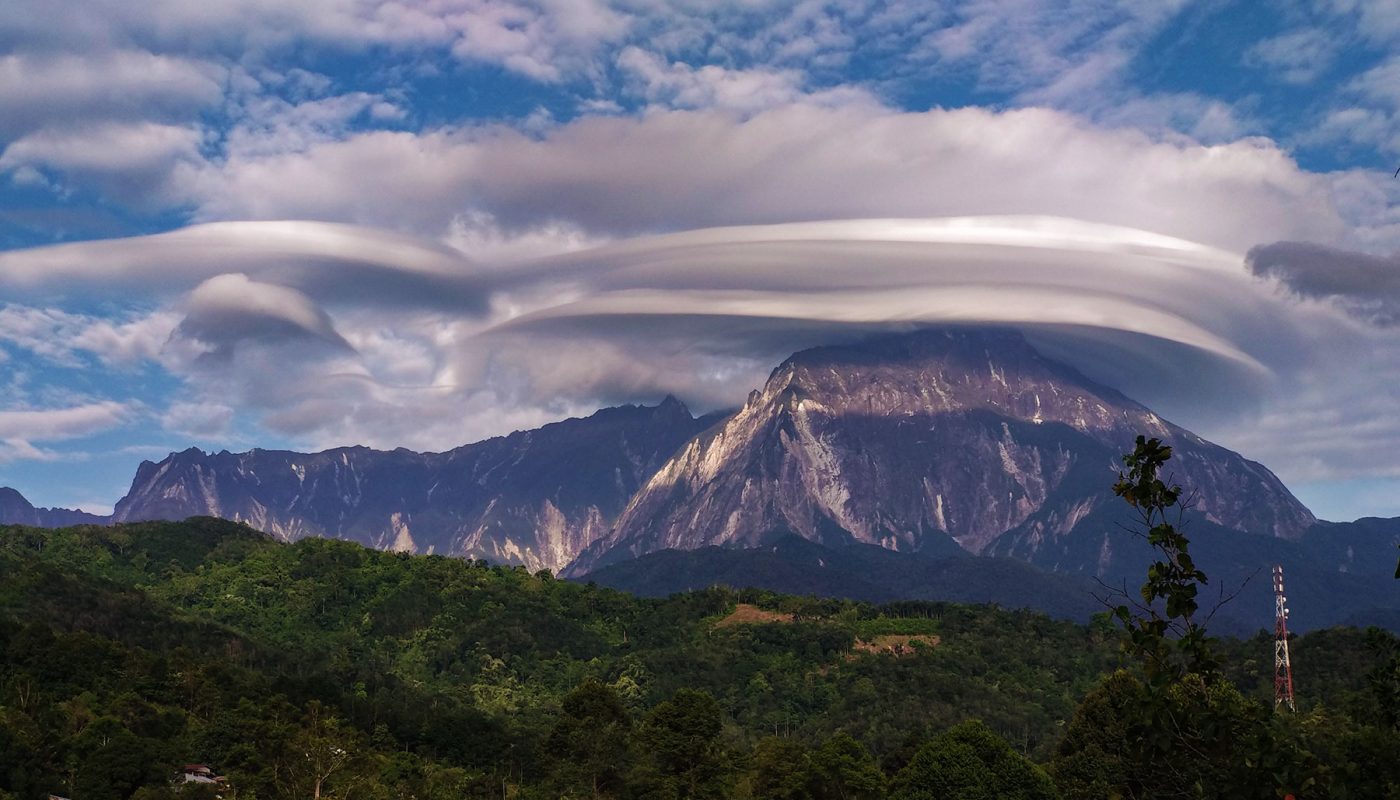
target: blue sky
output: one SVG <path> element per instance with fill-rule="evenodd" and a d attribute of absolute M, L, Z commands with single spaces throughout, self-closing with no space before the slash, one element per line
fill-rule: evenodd
<path fill-rule="evenodd" d="M 1164 2 L 977 0 L 973 2 L 542 0 L 108 2 L 104 0 L 15 0 L 0 7 L 0 480 L 40 504 L 105 509 L 123 494 L 138 461 L 181 448 L 322 447 L 344 444 L 441 449 L 620 401 L 653 401 L 672 391 L 700 410 L 738 402 L 789 349 L 865 331 L 952 320 L 1020 324 L 1059 338 L 1060 354 L 1194 430 L 1271 466 L 1320 516 L 1400 515 L 1400 336 L 1400 180 L 1400 1 Z"/>

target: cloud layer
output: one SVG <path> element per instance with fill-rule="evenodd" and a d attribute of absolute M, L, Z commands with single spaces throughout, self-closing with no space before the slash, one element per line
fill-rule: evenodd
<path fill-rule="evenodd" d="M 732 403 L 796 346 L 945 321 L 1026 325 L 1039 345 L 1298 480 L 1381 480 L 1400 473 L 1400 427 L 1385 406 L 1400 378 L 1394 256 L 1400 248 L 1400 182 L 1389 178 L 1400 152 L 1400 15 L 1394 2 L 1296 4 L 1266 20 L 1245 4 L 1098 0 L 956 0 L 942 3 L 577 0 L 364 0 L 16 1 L 0 5 L 0 414 L 60 414 L 112 404 L 126 410 L 75 436 L 36 424 L 34 437 L 5 439 L 0 458 L 37 467 L 160 444 L 317 446 L 345 442 L 437 448 L 621 401 L 675 393 L 705 408 Z"/>
<path fill-rule="evenodd" d="M 171 234 L 13 252 L 0 256 L 0 274 L 15 289 L 42 298 L 55 289 L 131 297 L 159 286 L 166 300 L 129 329 L 169 332 L 152 358 L 184 383 L 164 419 L 170 430 L 225 436 L 239 413 L 305 446 L 363 443 L 383 447 L 440 448 L 615 402 L 646 401 L 674 392 L 701 409 L 736 405 L 778 361 L 797 348 L 939 323 L 1019 326 L 1048 351 L 1183 422 L 1276 456 L 1287 470 L 1288 448 L 1258 432 L 1299 416 L 1316 416 L 1338 382 L 1334 355 L 1366 338 L 1365 326 L 1326 302 L 1294 296 L 1275 281 L 1250 275 L 1240 254 L 1139 229 L 1053 217 L 1005 216 L 926 219 L 870 219 L 728 227 L 630 239 L 485 269 L 436 244 L 351 226 L 284 222 L 210 224 Z M 1335 446 L 1313 453 L 1297 473 L 1324 477 L 1341 465 L 1349 449 Z M 94 321 L 73 338 L 99 342 Z"/>

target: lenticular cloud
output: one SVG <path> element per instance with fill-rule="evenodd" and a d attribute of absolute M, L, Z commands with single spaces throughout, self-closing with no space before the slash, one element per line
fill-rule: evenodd
<path fill-rule="evenodd" d="M 510 409 L 515 425 L 523 412 L 532 423 L 606 403 L 653 400 L 669 391 L 704 409 L 737 404 L 781 358 L 802 347 L 927 326 L 982 325 L 1020 328 L 1044 351 L 1186 423 L 1267 399 L 1280 376 L 1307 360 L 1323 312 L 1246 270 L 1240 254 L 1130 228 L 1049 217 L 982 217 L 931 219 L 859 219 L 717 228 L 621 240 L 593 248 L 479 270 L 471 257 L 436 243 L 350 226 L 297 222 L 220 223 L 135 239 L 65 245 L 0 254 L 0 283 L 22 297 L 102 297 L 138 308 L 157 298 L 160 313 L 183 310 L 191 315 L 171 336 L 170 350 L 182 337 L 223 344 L 230 357 L 215 381 L 177 357 L 163 364 L 185 378 L 190 402 L 212 391 L 224 400 L 247 395 L 265 422 L 309 442 L 420 446 L 499 433 L 506 417 L 484 411 L 463 418 L 462 409 Z M 298 374 L 296 403 L 318 411 L 288 418 L 275 392 L 257 391 L 268 371 Z M 338 345 L 334 358 L 291 363 L 308 331 Z M 218 287 L 219 313 L 197 313 L 213 287 Z M 356 393 L 341 392 L 344 375 L 355 375 Z M 280 324 L 291 310 L 304 325 Z"/>
<path fill-rule="evenodd" d="M 556 301 L 519 313 L 482 335 L 594 337 L 631 343 L 639 360 L 678 349 L 678 338 L 741 354 L 762 346 L 775 351 L 881 330 L 937 325 L 992 325 L 1022 328 L 1047 351 L 1122 389 L 1146 391 L 1144 400 L 1174 402 L 1190 397 L 1208 406 L 1212 395 L 1257 398 L 1279 367 L 1296 358 L 1303 339 L 1275 290 L 1244 271 L 1241 256 L 1190 242 L 1125 228 L 1044 217 L 854 220 L 722 228 L 635 239 L 527 264 L 505 271 L 518 286 L 557 287 Z"/>

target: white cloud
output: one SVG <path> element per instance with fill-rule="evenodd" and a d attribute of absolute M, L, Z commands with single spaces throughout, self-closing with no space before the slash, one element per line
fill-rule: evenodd
<path fill-rule="evenodd" d="M 127 405 L 113 401 L 102 401 L 64 408 L 0 410 L 0 440 L 54 441 L 78 438 L 97 432 L 111 429 L 124 423 L 131 417 L 132 409 Z"/>
<path fill-rule="evenodd" d="M 7 304 L 0 307 L 0 339 L 59 365 L 73 367 L 82 365 L 81 353 L 91 354 L 107 364 L 121 366 L 158 358 L 165 343 L 179 318 L 175 313 L 157 311 L 153 313 L 111 318 L 69 313 L 53 307 L 44 308 Z"/>
<path fill-rule="evenodd" d="M 576 224 L 560 221 L 547 221 L 531 227 L 506 231 L 490 213 L 478 210 L 453 216 L 444 240 L 455 249 L 486 265 L 501 265 L 593 247 L 603 243 L 606 238 L 591 234 Z"/>
<path fill-rule="evenodd" d="M 61 455 L 51 450 L 37 447 L 28 441 L 17 437 L 10 438 L 0 438 L 0 464 L 8 463 L 16 461 L 58 461 Z"/>
<path fill-rule="evenodd" d="M 67 366 L 77 366 L 79 362 L 69 344 L 73 335 L 84 327 L 85 320 L 81 317 L 50 308 L 37 308 L 7 304 L 0 307 L 0 341 L 4 341 L 54 362 Z"/>
<path fill-rule="evenodd" d="M 1376 44 L 1386 44 L 1400 36 L 1400 0 L 1326 0 L 1323 6 L 1330 6 L 1332 11 L 1337 14 L 1354 16 L 1355 20 L 1355 28 L 1362 37 Z"/>
<path fill-rule="evenodd" d="M 1345 43 L 1335 32 L 1317 28 L 1302 28 L 1257 42 L 1245 51 L 1243 58 L 1245 64 L 1260 70 L 1265 74 L 1287 83 L 1298 84 L 1307 84 L 1312 82 L 1328 69 Z"/>
<path fill-rule="evenodd" d="M 262 279 L 228 273 L 209 278 L 192 291 L 174 339 L 200 343 L 193 352 L 166 345 L 161 361 L 187 381 L 189 410 L 216 404 L 252 410 L 270 429 L 320 443 L 333 439 L 420 446 L 446 435 L 489 435 L 500 420 L 547 419 L 561 410 L 676 393 L 705 408 L 736 403 L 770 366 L 793 349 L 860 332 L 948 322 L 1030 325 L 1071 358 L 1088 351 L 1087 371 L 1113 375 L 1120 388 L 1151 393 L 1143 399 L 1204 414 L 1242 396 L 1256 397 L 1305 350 L 1306 337 L 1290 324 L 1289 303 L 1243 271 L 1240 257 L 1209 247 L 1135 230 L 1045 217 L 944 220 L 861 220 L 720 229 L 632 240 L 492 269 L 477 287 L 491 298 L 489 312 L 442 306 L 425 291 L 412 303 L 366 291 L 338 300 L 335 322 L 314 298 L 334 278 L 298 289 L 284 284 L 288 274 L 258 270 L 260 259 L 286 265 L 287 252 L 310 264 L 361 238 L 341 227 L 295 226 L 282 229 L 288 239 L 271 248 L 266 234 L 222 240 L 249 246 L 241 261 Z M 89 279 L 106 283 L 112 293 L 139 291 L 149 277 L 112 268 L 129 257 L 111 242 L 44 249 L 32 263 L 15 253 L 11 263 L 43 271 L 38 283 Z M 189 241 L 210 242 L 208 227 L 184 237 L 168 234 L 124 242 L 144 270 L 178 262 Z M 1163 377 L 1211 376 L 1218 392 L 1208 397 L 1191 388 L 1173 393 Z M 464 418 L 461 409 L 494 405 L 517 410 Z M 296 364 L 296 381 L 286 381 L 287 364 Z M 249 224 L 248 231 L 278 228 Z"/>
<path fill-rule="evenodd" d="M 873 109 L 879 104 L 865 90 L 848 86 L 812 91 L 803 88 L 806 76 L 796 69 L 730 69 L 715 65 L 691 66 L 684 63 L 668 63 L 663 57 L 630 45 L 621 51 L 617 59 L 618 67 L 627 75 L 634 91 L 650 103 L 667 107 L 690 109 L 721 109 L 747 115 L 800 101 L 821 105 L 863 105 Z"/>
<path fill-rule="evenodd" d="M 203 134 L 197 128 L 148 122 L 104 122 L 91 125 L 43 129 L 26 135 L 10 144 L 0 155 L 0 172 L 30 169 L 52 170 L 95 186 L 108 195 L 135 205 L 161 207 L 185 199 L 175 192 L 171 182 L 181 167 L 198 166 L 204 162 L 200 150 Z"/>
<path fill-rule="evenodd" d="M 1385 150 L 1400 151 L 1400 133 L 1391 114 L 1377 108 L 1352 106 L 1335 108 L 1326 112 L 1307 129 L 1295 137 L 1300 145 L 1310 146 L 1360 145 Z"/>
<path fill-rule="evenodd" d="M 196 287 L 182 304 L 186 316 L 175 330 L 177 334 L 197 340 L 213 353 L 225 355 L 240 342 L 248 340 L 279 341 L 294 339 L 315 339 L 335 348 L 350 348 L 336 329 L 329 315 L 305 294 L 292 288 L 250 280 L 246 274 L 234 273 L 212 277 Z"/>
<path fill-rule="evenodd" d="M 1364 98 L 1393 110 L 1400 110 L 1400 57 L 1391 57 L 1352 80 L 1348 88 Z"/>
<path fill-rule="evenodd" d="M 977 109 L 907 113 L 798 103 L 741 118 L 719 111 L 656 112 L 640 118 L 584 118 L 533 137 L 495 127 L 410 133 L 372 132 L 287 155 L 231 160 L 199 189 L 204 217 L 318 218 L 410 229 L 440 237 L 461 214 L 486 213 L 507 233 L 560 223 L 605 236 L 731 224 L 845 217 L 1045 213 L 1137 227 L 1240 250 L 1261 242 L 1287 238 L 1333 241 L 1345 236 L 1346 225 L 1331 205 L 1326 179 L 1304 172 L 1270 141 L 1250 139 L 1210 146 L 1088 124 L 1076 116 L 1036 108 L 998 113 Z"/>
<path fill-rule="evenodd" d="M 957 4 L 951 9 L 952 23 L 929 34 L 925 45 L 943 61 L 970 64 L 984 88 L 1037 93 L 1044 98 L 1066 98 L 1071 91 L 1079 92 L 1093 85 L 1116 83 L 1130 56 L 1186 6 L 1184 0 L 1144 4 L 1129 0 L 1059 0 L 1053 3 L 1036 0 L 975 0 Z"/>
<path fill-rule="evenodd" d="M 92 353 L 108 364 L 130 364 L 158 360 L 178 321 L 178 315 L 164 311 L 156 312 L 125 321 L 120 321 L 104 318 L 87 318 L 81 328 L 73 333 L 68 342 L 73 349 Z"/>
<path fill-rule="evenodd" d="M 183 118 L 222 100 L 223 69 L 210 63 L 132 50 L 80 54 L 52 54 L 12 53 L 0 58 L 0 138 L 8 138 L 52 125 L 72 126 L 77 121 L 99 119 L 124 119 Z"/>
<path fill-rule="evenodd" d="M 1179 139 L 1189 146 L 1197 143 L 1212 145 L 1236 142 L 1261 126 L 1258 122 L 1241 115 L 1237 107 L 1193 93 L 1162 93 L 1138 96 L 1128 91 L 1108 95 L 1084 108 L 1098 124 L 1148 132 L 1168 140 Z"/>
<path fill-rule="evenodd" d="M 465 1 L 459 3 L 445 19 L 453 33 L 452 53 L 464 60 L 498 63 L 508 69 L 539 80 L 554 82 L 593 72 L 601 45 L 621 39 L 630 24 L 626 15 L 597 0 L 536 0 L 530 2 Z"/>
<path fill-rule="evenodd" d="M 321 302 L 441 304 L 469 313 L 485 310 L 483 274 L 466 256 L 442 244 L 388 232 L 328 223 L 293 221 L 246 221 L 197 225 L 156 235 L 0 252 L 0 286 L 17 295 L 29 292 L 51 295 L 54 287 L 62 287 L 68 297 L 93 296 L 115 289 L 143 292 L 155 298 L 181 295 L 205 280 L 227 273 L 242 273 L 255 280 L 294 288 Z"/>
<path fill-rule="evenodd" d="M 259 96 L 248 99 L 239 111 L 240 119 L 223 136 L 223 149 L 227 157 L 249 158 L 301 152 L 316 144 L 336 141 L 345 135 L 351 122 L 362 115 L 377 120 L 392 120 L 401 115 L 401 111 L 378 95 L 362 92 L 292 102 L 276 97 Z"/>
<path fill-rule="evenodd" d="M 145 3 L 93 2 L 82 0 L 15 0 L 0 7 L 0 41 L 22 41 L 31 46 L 80 48 L 140 41 L 158 49 L 202 48 L 222 54 L 262 57 L 291 50 L 304 41 L 353 50 L 375 45 L 406 49 L 442 49 L 465 61 L 491 63 L 539 80 L 562 80 L 594 64 L 600 47 L 626 34 L 630 15 L 598 0 L 441 0 L 431 3 L 406 3 L 399 0 L 311 0 L 290 4 L 273 0 L 217 0 L 196 4 L 175 0 L 154 0 Z"/>
<path fill-rule="evenodd" d="M 235 416 L 235 410 L 226 404 L 212 401 L 204 402 L 176 402 L 170 405 L 161 419 L 163 429 L 182 435 L 202 439 L 221 437 L 227 434 Z M 157 448 L 157 455 L 164 448 Z"/>

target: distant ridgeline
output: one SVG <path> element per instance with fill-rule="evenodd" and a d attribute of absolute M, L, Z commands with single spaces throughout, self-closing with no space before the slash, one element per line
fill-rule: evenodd
<path fill-rule="evenodd" d="M 1102 617 L 1086 626 L 994 607 L 906 601 L 882 605 L 712 588 L 657 600 L 473 560 L 400 554 L 314 537 L 286 545 L 233 522 L 203 519 L 70 528 L 0 527 L 0 798 L 161 799 L 204 791 L 260 798 L 653 798 L 763 798 L 1084 797 L 1106 786 L 1148 787 L 1159 771 L 1131 761 L 1121 748 L 1126 672 L 1111 674 L 1120 661 L 1115 630 Z M 1292 647 L 1300 710 L 1276 741 L 1296 764 L 1257 784 L 1261 795 L 1308 780 L 1355 797 L 1398 796 L 1400 640 L 1379 630 L 1334 629 L 1301 636 Z M 1262 635 L 1219 646 L 1235 689 L 1214 689 L 1212 702 L 1246 733 L 1269 715 L 1271 641 Z M 1255 756 L 1242 750 L 1221 762 L 1244 771 Z M 223 779 L 207 785 L 189 779 L 207 774 Z"/>
<path fill-rule="evenodd" d="M 739 410 L 697 417 L 673 397 L 654 407 L 625 406 L 436 453 L 349 447 L 314 453 L 260 450 L 206 454 L 193 448 L 141 466 L 111 518 L 34 507 L 12 490 L 0 490 L 0 522 L 45 526 L 211 516 L 243 522 L 287 542 L 314 536 L 350 540 L 381 549 L 485 559 L 660 595 L 719 582 L 883 602 L 897 599 L 991 601 L 1084 621 L 1097 607 L 1087 592 L 1100 581 L 1117 586 L 1140 578 L 1149 550 L 1109 491 L 1123 455 L 1141 433 L 1173 445 L 1172 474 L 1193 499 L 1186 528 L 1214 589 L 1246 588 L 1216 628 L 1245 634 L 1271 623 L 1268 571 L 1281 564 L 1288 574 L 1296 629 L 1303 631 L 1339 624 L 1376 624 L 1400 631 L 1400 596 L 1392 580 L 1400 519 L 1319 522 L 1268 469 L 1167 421 L 1138 403 L 1039 353 L 1017 332 L 950 328 L 801 351 L 783 362 Z"/>

